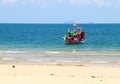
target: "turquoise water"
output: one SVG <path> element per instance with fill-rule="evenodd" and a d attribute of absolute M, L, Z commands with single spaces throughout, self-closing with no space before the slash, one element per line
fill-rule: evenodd
<path fill-rule="evenodd" d="M 82 26 L 82 29 L 85 33 L 85 42 L 77 45 L 65 45 L 63 40 L 63 36 L 67 34 L 68 26 L 72 31 L 73 25 L 71 24 L 0 24 L 0 63 L 9 63 L 14 62 L 21 63 L 28 62 L 26 63 L 51 62 L 63 62 L 61 61 L 68 62 L 95 62 L 99 63 L 114 62 L 120 63 L 119 61 L 120 59 L 120 33 L 120 24 L 83 24 L 79 25 Z"/>

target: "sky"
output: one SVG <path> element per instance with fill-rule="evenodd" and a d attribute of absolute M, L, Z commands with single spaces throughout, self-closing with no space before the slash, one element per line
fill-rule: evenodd
<path fill-rule="evenodd" d="M 120 0 L 0 0 L 0 23 L 120 23 Z"/>

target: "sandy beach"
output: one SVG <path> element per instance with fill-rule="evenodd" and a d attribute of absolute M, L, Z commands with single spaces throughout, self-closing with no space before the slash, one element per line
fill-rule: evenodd
<path fill-rule="evenodd" d="M 10 64 L 1 64 L 0 67 L 0 83 L 3 84 L 120 84 L 120 67 L 114 67 L 106 66 L 108 67 L 102 66 L 85 66 L 61 65 L 60 64 L 54 65 L 28 65 L 24 64 L 19 65 L 19 64 L 14 65 Z"/>

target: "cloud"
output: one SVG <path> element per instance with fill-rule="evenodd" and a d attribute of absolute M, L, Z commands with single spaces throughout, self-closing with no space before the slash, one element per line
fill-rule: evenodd
<path fill-rule="evenodd" d="M 111 4 L 111 1 L 105 0 L 69 0 L 70 3 L 74 5 L 92 5 L 103 6 L 107 6 Z"/>
<path fill-rule="evenodd" d="M 63 4 L 69 5 L 80 6 L 92 5 L 99 6 L 108 6 L 118 4 L 118 1 L 120 5 L 120 1 L 118 0 L 0 0 L 0 3 L 5 4 L 24 4 L 29 5 L 27 4 L 32 4 L 36 5 L 37 4 L 41 6 L 47 6 L 56 4 L 60 5 Z"/>
<path fill-rule="evenodd" d="M 5 5 L 6 4 L 12 4 L 18 1 L 16 0 L 0 0 L 0 3 Z"/>

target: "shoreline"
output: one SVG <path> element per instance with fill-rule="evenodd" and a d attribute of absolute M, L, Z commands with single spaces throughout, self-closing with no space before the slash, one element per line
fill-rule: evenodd
<path fill-rule="evenodd" d="M 9 51 L 0 51 L 0 64 L 55 64 L 76 65 L 88 65 L 92 66 L 93 65 L 100 66 L 98 65 L 102 66 L 103 65 L 108 66 L 112 65 L 113 66 L 120 66 L 120 56 L 119 58 L 120 52 L 118 51 L 75 51 L 77 50 L 69 51 L 51 51 L 53 50 L 49 51 L 39 51 L 41 50 L 35 51 L 37 50 L 29 51 L 30 50 L 26 51 L 18 51 L 20 50 L 16 51 L 11 51 L 7 50 Z"/>

